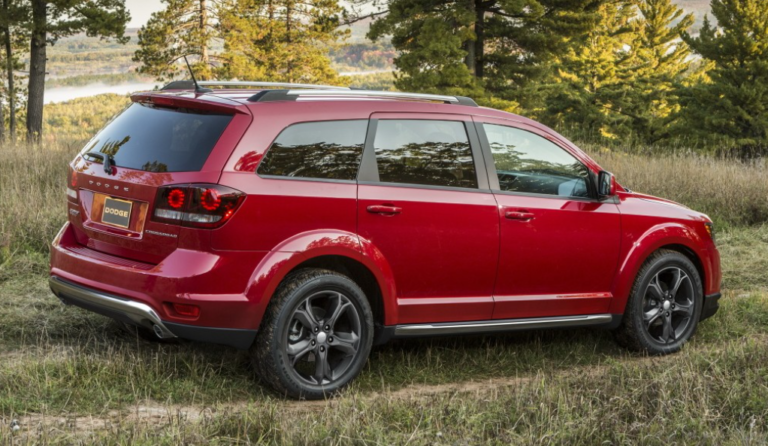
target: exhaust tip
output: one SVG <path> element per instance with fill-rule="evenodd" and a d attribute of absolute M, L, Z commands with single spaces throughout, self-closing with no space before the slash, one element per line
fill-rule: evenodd
<path fill-rule="evenodd" d="M 153 330 L 155 334 L 159 339 L 163 339 L 165 337 L 162 329 L 159 325 L 155 324 L 154 326 L 153 324 Z"/>

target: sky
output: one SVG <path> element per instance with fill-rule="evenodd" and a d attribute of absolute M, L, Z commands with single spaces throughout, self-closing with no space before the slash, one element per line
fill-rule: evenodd
<path fill-rule="evenodd" d="M 130 12 L 131 16 L 131 20 L 127 26 L 129 28 L 138 28 L 145 24 L 148 20 L 152 12 L 155 12 L 162 9 L 162 5 L 160 0 L 126 0 L 126 5 Z"/>

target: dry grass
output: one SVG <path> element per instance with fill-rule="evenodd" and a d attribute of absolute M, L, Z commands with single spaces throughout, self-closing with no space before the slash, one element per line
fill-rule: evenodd
<path fill-rule="evenodd" d="M 622 152 L 602 151 L 587 144 L 586 148 L 603 168 L 614 173 L 621 184 L 635 191 L 662 197 L 684 204 L 696 210 L 706 213 L 720 226 L 743 226 L 758 225 L 768 222 L 768 161 L 762 160 L 743 162 L 725 159 L 717 159 L 693 153 L 676 153 L 665 155 L 635 155 Z"/>
<path fill-rule="evenodd" d="M 670 155 L 657 158 L 595 151 L 598 161 L 632 189 L 670 198 L 708 213 L 723 228 L 718 235 L 727 290 L 722 312 L 702 325 L 693 341 L 679 354 L 658 360 L 630 354 L 615 346 L 609 333 L 587 330 L 515 334 L 507 336 L 430 340 L 391 344 L 374 352 L 366 370 L 348 393 L 331 403 L 306 406 L 273 398 L 254 379 L 242 352 L 201 344 L 155 345 L 127 337 L 106 319 L 75 308 L 62 308 L 45 287 L 48 244 L 65 219 L 66 166 L 81 144 L 44 147 L 0 147 L 0 369 L 0 444 L 314 444 L 621 444 L 768 444 L 768 280 L 768 224 L 768 187 L 765 164 L 744 164 L 692 156 Z M 19 419 L 23 428 L 14 435 L 8 428 L 11 419 Z M 495 379 L 494 383 L 465 387 L 461 382 Z M 424 392 L 424 385 L 442 385 Z"/>

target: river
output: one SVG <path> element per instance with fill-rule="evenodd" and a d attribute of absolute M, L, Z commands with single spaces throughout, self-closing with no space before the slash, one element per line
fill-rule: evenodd
<path fill-rule="evenodd" d="M 101 83 L 97 83 L 84 86 L 62 87 L 58 87 L 45 90 L 44 101 L 46 104 L 51 103 L 62 102 L 78 98 L 98 95 L 100 94 L 111 93 L 123 95 L 139 91 L 153 90 L 156 86 L 160 87 L 164 83 L 157 82 L 153 83 L 131 83 L 115 85 L 109 85 Z M 351 72 L 344 72 L 338 73 L 342 76 L 353 76 L 387 72 L 392 70 L 369 70 L 371 71 Z"/>

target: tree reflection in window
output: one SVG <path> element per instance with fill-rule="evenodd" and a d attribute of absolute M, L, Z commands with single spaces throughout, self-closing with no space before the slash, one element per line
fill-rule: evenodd
<path fill-rule="evenodd" d="M 489 124 L 483 124 L 489 142 L 500 185 L 501 191 L 507 191 L 575 197 L 589 197 L 587 185 L 588 171 L 584 165 L 569 153 L 546 139 L 533 133 L 512 127 Z"/>
<path fill-rule="evenodd" d="M 381 120 L 378 124 L 377 132 L 374 144 L 380 181 L 385 182 L 469 188 L 477 188 L 477 178 L 470 146 L 463 123 L 456 121 L 412 120 Z"/>
<path fill-rule="evenodd" d="M 296 124 L 285 129 L 278 137 L 270 148 L 258 169 L 258 174 L 293 177 L 346 180 L 355 180 L 362 155 L 367 128 L 367 120 L 357 120 L 353 121 L 331 121 Z"/>

